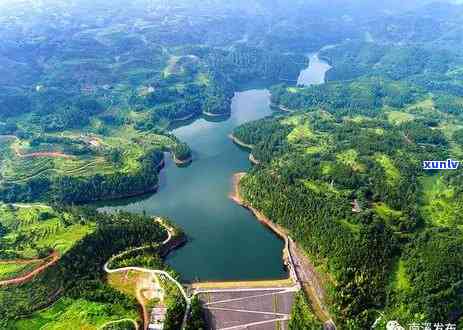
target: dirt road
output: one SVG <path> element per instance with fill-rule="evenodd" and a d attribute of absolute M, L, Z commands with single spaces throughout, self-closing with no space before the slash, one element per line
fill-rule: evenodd
<path fill-rule="evenodd" d="M 44 259 L 46 259 L 50 258 L 50 260 L 42 265 L 35 269 L 31 272 L 25 275 L 11 279 L 7 280 L 0 281 L 0 286 L 17 285 L 22 284 L 31 280 L 37 275 L 44 271 L 45 270 L 49 267 L 53 265 L 58 261 L 60 257 L 58 252 L 57 251 L 53 251 L 51 255 L 48 257 Z"/>

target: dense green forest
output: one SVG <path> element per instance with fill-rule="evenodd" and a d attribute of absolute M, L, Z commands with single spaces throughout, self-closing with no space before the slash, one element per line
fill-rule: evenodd
<path fill-rule="evenodd" d="M 272 87 L 272 103 L 286 111 L 272 118 L 246 124 L 236 129 L 233 135 L 244 143 L 253 145 L 253 155 L 261 164 L 242 180 L 241 191 L 248 201 L 274 221 L 288 228 L 309 254 L 336 279 L 335 288 L 331 295 L 332 309 L 339 325 L 351 329 L 366 328 L 379 318 L 380 323 L 396 318 L 402 324 L 417 322 L 463 323 L 462 267 L 460 257 L 463 250 L 461 221 L 458 215 L 462 208 L 459 172 L 427 172 L 422 169 L 423 160 L 459 159 L 462 155 L 461 130 L 462 82 L 458 74 L 463 66 L 460 48 L 452 48 L 438 40 L 413 39 L 409 44 L 398 45 L 351 40 L 321 51 L 320 56 L 334 67 L 327 74 L 327 81 L 324 85 L 297 88 L 286 83 Z M 450 9 L 443 5 L 443 12 Z"/>
<path fill-rule="evenodd" d="M 276 118 L 273 126 L 268 121 L 256 122 L 257 130 L 248 125 L 239 129 L 234 134 L 245 143 L 254 142 L 253 154 L 262 164 L 243 179 L 241 190 L 246 199 L 276 222 L 290 229 L 292 234 L 316 260 L 325 260 L 329 269 L 338 281 L 333 302 L 340 321 L 351 327 L 363 327 L 373 322 L 379 310 L 384 309 L 396 317 L 408 321 L 419 315 L 424 319 L 438 320 L 451 318 L 456 323 L 461 312 L 461 271 L 461 264 L 456 260 L 463 248 L 461 240 L 461 221 L 450 216 L 461 208 L 461 197 L 456 193 L 447 197 L 450 210 L 443 210 L 438 201 L 426 199 L 426 180 L 438 180 L 437 176 L 423 173 L 420 165 L 424 159 L 447 159 L 446 138 L 420 143 L 420 131 L 432 129 L 417 125 L 391 125 L 385 121 L 365 119 L 361 121 L 346 119 L 340 123 L 319 111 Z M 401 285 L 395 277 L 412 284 L 407 295 L 396 286 Z M 433 227 L 439 227 L 437 242 L 428 242 Z M 423 251 L 437 245 L 442 255 L 431 252 L 432 256 Z M 406 311 L 396 310 L 397 299 Z M 437 280 L 435 276 L 441 272 L 449 274 Z M 261 139 L 256 141 L 255 131 L 261 131 Z M 428 282 L 416 278 L 430 276 Z M 274 127 L 284 126 L 273 135 Z M 444 281 L 440 288 L 433 281 Z M 450 212 L 443 220 L 441 212 Z M 355 202 L 360 210 L 352 210 Z M 444 178 L 449 186 L 451 178 Z M 432 197 L 442 199 L 446 197 L 437 195 Z M 459 229 L 445 229 L 456 225 Z M 405 128 L 409 133 L 407 138 L 404 132 Z"/>
<path fill-rule="evenodd" d="M 291 320 L 290 318 L 288 329 L 293 330 L 305 329 L 310 330 L 318 330 L 322 328 L 322 325 L 311 312 L 310 307 L 306 300 L 305 296 L 301 292 L 295 295 L 295 299 L 291 313 Z"/>
<path fill-rule="evenodd" d="M 163 37 L 163 27 L 153 23 L 150 12 L 141 15 L 150 22 L 152 27 L 131 31 L 131 20 L 122 25 L 123 17 L 115 16 L 112 22 L 101 25 L 93 23 L 93 29 L 78 26 L 78 19 L 69 26 L 60 21 L 63 34 L 72 29 L 73 38 L 61 40 L 61 35 L 54 37 L 46 33 L 39 54 L 35 53 L 36 40 L 26 34 L 23 48 L 15 44 L 15 34 L 10 34 L 8 28 L 1 35 L 4 39 L 0 67 L 4 68 L 15 58 L 21 58 L 24 64 L 13 80 L 0 84 L 0 134 L 5 140 L 1 147 L 0 198 L 9 202 L 53 201 L 77 203 L 123 197 L 155 191 L 158 179 L 156 170 L 161 162 L 160 153 L 170 151 L 179 165 L 191 160 L 191 149 L 169 133 L 169 126 L 179 120 L 197 118 L 204 113 L 208 116 L 226 115 L 230 113 L 231 98 L 241 83 L 251 80 L 263 80 L 271 82 L 295 81 L 299 72 L 306 64 L 305 55 L 268 51 L 255 45 L 244 46 L 238 43 L 233 48 L 225 49 L 199 41 L 190 45 L 182 40 L 171 42 L 171 35 Z M 36 22 L 41 20 L 53 24 L 50 17 L 42 17 L 32 8 L 21 13 Z M 21 28 L 6 15 L 3 22 L 13 30 Z M 37 56 L 45 56 L 47 52 L 54 55 L 48 60 L 38 61 Z M 56 8 L 57 13 L 75 10 L 80 8 Z"/>
<path fill-rule="evenodd" d="M 463 328 L 463 219 L 463 177 L 460 171 L 422 171 L 423 160 L 462 159 L 463 147 L 463 7 L 453 1 L 393 0 L 382 3 L 370 0 L 296 1 L 290 5 L 284 0 L 237 0 L 113 1 L 110 6 L 102 0 L 0 1 L 0 260 L 0 280 L 25 275 L 58 253 L 59 260 L 28 282 L 0 288 L 0 327 L 7 329 L 35 329 L 44 326 L 98 328 L 111 321 L 125 319 L 141 321 L 136 300 L 109 284 L 101 266 L 113 255 L 130 248 L 158 243 L 167 237 L 166 231 L 150 218 L 122 213 L 110 215 L 73 205 L 138 195 L 156 191 L 167 152 L 180 167 L 196 159 L 190 147 L 170 132 L 174 128 L 202 117 L 214 121 L 228 118 L 234 93 L 253 82 L 268 86 L 276 113 L 272 116 L 237 128 L 233 136 L 252 147 L 252 154 L 259 164 L 242 180 L 241 191 L 248 202 L 287 229 L 329 279 L 331 312 L 339 329 L 367 329 L 376 321 L 382 328 L 387 321 L 456 323 Z M 323 85 L 296 86 L 297 77 L 313 51 L 332 66 Z M 319 328 L 303 296 L 296 296 L 290 329 Z M 155 248 L 114 262 L 116 266 L 166 267 Z M 186 306 L 174 287 L 168 295 L 166 329 L 178 329 Z M 199 301 L 193 300 L 188 330 L 206 328 Z M 132 322 L 111 323 L 104 329 L 133 329 Z"/>
<path fill-rule="evenodd" d="M 0 320 L 3 328 L 12 329 L 30 327 L 45 321 L 43 316 L 37 311 L 53 302 L 59 298 L 62 306 L 51 314 L 57 313 L 55 317 L 47 320 L 51 322 L 73 322 L 72 318 L 59 320 L 60 309 L 73 308 L 74 304 L 79 304 L 85 313 L 91 313 L 91 308 L 102 308 L 105 312 L 94 316 L 108 320 L 128 316 L 137 318 L 137 302 L 108 285 L 105 280 L 106 275 L 102 267 L 110 257 L 129 248 L 149 244 L 156 244 L 163 240 L 167 235 L 164 229 L 153 219 L 126 213 L 120 213 L 109 215 L 92 210 L 72 207 L 53 211 L 68 214 L 69 221 L 76 221 L 82 225 L 97 226 L 85 236 L 74 241 L 72 246 L 65 250 L 57 263 L 47 269 L 31 281 L 20 285 L 5 287 L 0 290 L 0 300 L 7 303 L 1 303 Z M 91 319 L 85 320 L 91 324 L 99 320 Z"/>
<path fill-rule="evenodd" d="M 189 319 L 187 325 L 186 330 L 203 330 L 207 329 L 207 325 L 206 324 L 203 310 L 199 299 L 196 295 L 192 300 L 191 305 L 191 310 Z"/>

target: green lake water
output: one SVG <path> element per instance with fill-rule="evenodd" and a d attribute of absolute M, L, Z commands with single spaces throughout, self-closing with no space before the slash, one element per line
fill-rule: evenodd
<path fill-rule="evenodd" d="M 143 199 L 129 200 L 118 202 L 119 206 L 112 207 L 127 211 L 167 217 L 183 228 L 189 240 L 186 245 L 170 254 L 166 262 L 181 274 L 184 281 L 207 280 L 247 280 L 285 278 L 287 273 L 283 266 L 282 257 L 283 242 L 269 230 L 258 222 L 249 211 L 237 205 L 227 197 L 231 189 L 231 180 L 234 173 L 248 170 L 251 166 L 248 157 L 248 152 L 235 145 L 228 136 L 234 128 L 244 123 L 271 115 L 269 91 L 265 90 L 250 90 L 236 94 L 232 102 L 232 113 L 229 119 L 219 122 L 208 121 L 202 118 L 188 125 L 173 130 L 174 134 L 189 144 L 193 151 L 193 162 L 189 167 L 179 168 L 166 156 L 166 167 L 161 172 L 160 188 L 157 193 Z"/>
<path fill-rule="evenodd" d="M 231 201 L 228 196 L 231 189 L 231 181 L 234 173 L 250 170 L 251 165 L 248 159 L 249 153 L 233 143 L 229 137 L 234 128 L 242 124 L 271 115 L 269 90 L 263 89 L 251 89 L 234 94 L 231 115 L 227 120 L 208 120 L 201 118 L 173 130 L 174 134 L 193 149 L 193 162 L 189 167 L 178 168 L 167 155 L 165 168 L 161 171 L 160 188 L 156 194 L 142 198 L 123 200 L 103 209 L 119 209 L 131 212 L 167 217 L 180 226 L 188 235 L 188 243 L 168 256 L 166 262 L 180 273 L 184 281 L 277 279 L 288 276 L 282 262 L 283 242 L 267 228 L 260 224 L 250 212 Z M 316 54 L 311 54 L 309 67 L 301 72 L 298 83 L 302 85 L 320 84 L 324 82 L 326 72 L 331 66 L 320 60 Z"/>

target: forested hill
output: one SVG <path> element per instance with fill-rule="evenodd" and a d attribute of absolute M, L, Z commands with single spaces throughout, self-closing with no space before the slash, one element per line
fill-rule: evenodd
<path fill-rule="evenodd" d="M 190 123 L 200 117 L 216 120 L 230 116 L 232 97 L 241 84 L 256 80 L 270 84 L 296 81 L 300 70 L 307 65 L 305 50 L 319 48 L 319 43 L 288 49 L 298 41 L 285 33 L 296 24 L 283 25 L 267 38 L 267 22 L 256 12 L 249 12 L 233 4 L 184 1 L 74 1 L 47 0 L 43 1 L 0 1 L 0 281 L 14 281 L 13 285 L 0 287 L 0 329 L 36 329 L 44 327 L 95 329 L 133 328 L 132 323 L 142 323 L 136 298 L 140 282 L 152 285 L 152 280 L 133 273 L 107 277 L 102 266 L 110 257 L 127 249 L 158 243 L 166 238 L 166 233 L 158 223 L 147 217 L 124 214 L 105 215 L 94 210 L 78 209 L 73 205 L 96 201 L 122 198 L 157 191 L 160 170 L 168 156 L 181 166 L 195 160 L 189 147 L 171 133 L 171 127 Z M 178 330 L 186 306 L 178 296 L 168 291 L 162 303 L 169 307 L 164 329 Z M 166 269 L 155 248 L 120 260 L 120 264 L 158 269 Z M 192 305 L 193 316 L 202 327 L 200 306 Z M 145 304 L 151 308 L 157 304 L 156 297 Z"/>
<path fill-rule="evenodd" d="M 155 191 L 167 152 L 180 166 L 194 160 L 190 148 L 171 133 L 172 126 L 186 124 L 200 117 L 228 118 L 233 93 L 246 83 L 259 81 L 270 87 L 273 105 L 287 111 L 237 129 L 233 134 L 244 143 L 253 145 L 253 157 L 260 162 L 242 182 L 242 196 L 274 221 L 288 228 L 325 275 L 335 320 L 341 329 L 368 329 L 377 320 L 382 328 L 386 321 L 457 323 L 463 328 L 463 243 L 462 239 L 463 179 L 462 171 L 422 171 L 423 160 L 463 159 L 463 6 L 450 1 L 300 0 L 288 5 L 288 1 L 160 0 L 113 1 L 95 0 L 0 1 L 0 202 L 0 223 L 0 253 L 4 259 L 19 258 L 19 264 L 2 263 L 0 277 L 23 274 L 56 249 L 63 258 L 31 283 L 0 289 L 0 328 L 16 328 L 19 317 L 34 315 L 23 328 L 41 327 L 50 311 L 36 312 L 61 297 L 52 314 L 86 316 L 85 325 L 101 325 L 103 320 L 127 317 L 137 320 L 135 302 L 107 285 L 100 265 L 113 254 L 140 243 L 156 243 L 166 234 L 152 219 L 130 215 L 105 215 L 69 207 L 73 204 L 131 196 Z M 327 73 L 327 84 L 308 87 L 295 86 L 299 71 L 307 65 L 307 54 L 315 52 L 334 67 Z M 158 259 L 138 255 L 136 260 L 157 263 Z"/>
<path fill-rule="evenodd" d="M 98 324 L 102 325 L 105 321 L 126 318 L 138 319 L 138 308 L 136 300 L 132 297 L 122 293 L 108 284 L 103 266 L 110 257 L 131 248 L 146 245 L 156 245 L 167 237 L 166 230 L 150 218 L 123 213 L 111 215 L 105 215 L 94 210 L 71 207 L 48 207 L 41 205 L 25 205 L 17 206 L 0 204 L 2 235 L 0 239 L 0 255 L 14 264 L 15 260 L 28 260 L 36 256 L 43 257 L 52 246 L 61 258 L 30 280 L 16 285 L 4 286 L 0 289 L 0 328 L 5 329 L 38 329 L 37 325 L 60 326 L 94 327 Z M 2 264 L 2 276 L 16 274 L 4 274 L 5 264 Z M 19 263 L 15 266 L 28 267 Z M 44 313 L 40 312 L 51 305 Z"/>
<path fill-rule="evenodd" d="M 269 84 L 296 81 L 300 70 L 307 64 L 304 54 L 297 51 L 288 52 L 284 44 L 286 39 L 279 37 L 281 46 L 271 50 L 263 46 L 262 21 L 253 26 L 250 22 L 255 16 L 234 8 L 225 15 L 224 8 L 181 4 L 181 8 L 133 2 L 127 9 L 123 3 L 116 3 L 110 8 L 99 2 L 73 4 L 66 1 L 46 1 L 31 4 L 15 3 L 0 15 L 0 137 L 0 199 L 10 202 L 48 201 L 78 203 L 131 196 L 156 191 L 159 171 L 163 166 L 163 152 L 170 152 L 178 165 L 192 161 L 190 148 L 168 132 L 172 124 L 187 122 L 201 116 L 229 116 L 232 97 L 241 84 L 253 80 L 265 81 Z M 243 22 L 241 28 L 231 28 L 231 21 Z M 205 14 L 190 16 L 195 11 Z M 213 18 L 219 12 L 224 15 Z"/>
<path fill-rule="evenodd" d="M 234 136 L 245 143 L 253 145 L 252 155 L 261 163 L 241 182 L 241 192 L 251 204 L 277 223 L 287 227 L 314 260 L 332 288 L 332 310 L 342 328 L 367 329 L 378 319 L 378 327 L 385 327 L 387 320 L 398 320 L 401 325 L 432 322 L 463 324 L 463 259 L 463 225 L 460 214 L 463 208 L 463 197 L 461 168 L 455 171 L 424 171 L 422 161 L 427 160 L 460 160 L 463 155 L 463 64 L 460 29 L 463 16 L 463 7 L 444 4 L 432 4 L 427 7 L 392 18 L 378 17 L 361 27 L 369 32 L 368 39 L 348 40 L 322 51 L 319 55 L 332 65 L 324 85 L 301 88 L 282 84 L 272 88 L 272 102 L 286 111 L 273 117 L 244 125 L 235 130 Z"/>

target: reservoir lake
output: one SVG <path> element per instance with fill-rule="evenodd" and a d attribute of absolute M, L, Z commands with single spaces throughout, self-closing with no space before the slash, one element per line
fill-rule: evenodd
<path fill-rule="evenodd" d="M 283 241 L 267 228 L 259 223 L 249 211 L 234 203 L 228 196 L 232 186 L 233 173 L 247 171 L 252 167 L 248 158 L 249 152 L 234 144 L 229 137 L 234 128 L 244 123 L 260 119 L 273 114 L 270 108 L 270 92 L 266 89 L 250 89 L 235 93 L 232 103 L 231 116 L 221 121 L 200 118 L 187 125 L 171 130 L 173 134 L 190 146 L 193 152 L 193 162 L 188 167 L 177 167 L 166 153 L 166 167 L 160 172 L 160 187 L 156 194 L 139 198 L 122 200 L 101 209 L 106 210 L 119 210 L 156 216 L 166 217 L 181 227 L 188 236 L 188 243 L 177 250 L 170 253 L 165 261 L 179 273 L 185 282 L 212 281 L 278 279 L 287 278 L 288 274 L 283 265 L 282 258 Z M 326 71 L 330 68 L 328 64 L 319 60 L 317 55 L 311 55 L 309 67 L 301 72 L 298 83 L 304 85 L 323 83 Z"/>

